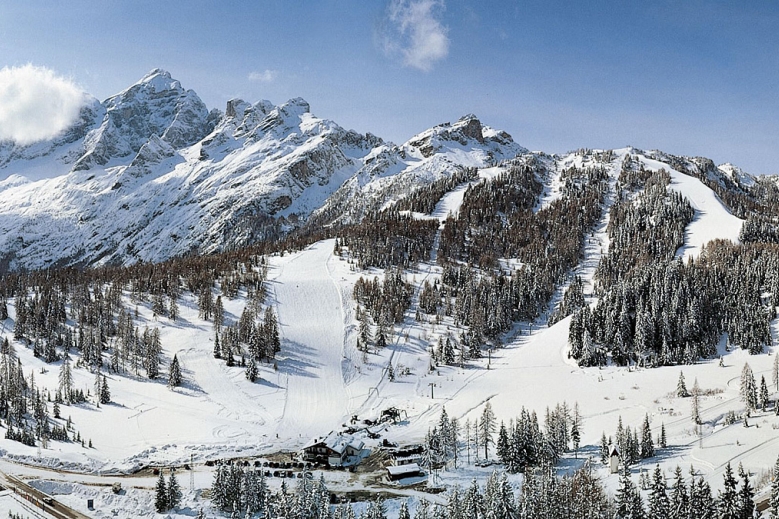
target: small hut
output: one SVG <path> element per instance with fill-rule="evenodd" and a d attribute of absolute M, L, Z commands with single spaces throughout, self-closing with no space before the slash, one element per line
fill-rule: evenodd
<path fill-rule="evenodd" d="M 616 445 L 612 445 L 610 449 L 609 460 L 609 464 L 611 474 L 617 474 L 619 471 L 620 455 L 619 450 Z"/>

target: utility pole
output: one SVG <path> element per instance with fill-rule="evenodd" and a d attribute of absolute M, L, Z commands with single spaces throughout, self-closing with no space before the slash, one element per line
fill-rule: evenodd
<path fill-rule="evenodd" d="M 431 388 L 431 399 L 434 399 L 434 390 L 435 384 L 436 383 L 432 382 L 428 384 Z"/>

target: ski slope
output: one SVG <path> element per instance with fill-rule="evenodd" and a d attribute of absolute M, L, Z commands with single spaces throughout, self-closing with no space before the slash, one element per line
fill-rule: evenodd
<path fill-rule="evenodd" d="M 737 243 L 743 221 L 732 214 L 724 205 L 716 194 L 698 179 L 681 173 L 670 168 L 667 164 L 641 156 L 639 160 L 652 170 L 666 169 L 671 177 L 671 184 L 669 188 L 678 192 L 688 199 L 695 212 L 694 218 L 686 230 L 685 245 L 676 254 L 686 260 L 699 255 L 704 245 L 715 239 L 727 239 Z"/>
<path fill-rule="evenodd" d="M 271 284 L 280 326 L 285 360 L 280 368 L 285 380 L 286 394 L 283 413 L 276 431 L 278 437 L 310 439 L 315 436 L 325 434 L 340 424 L 346 415 L 349 396 L 344 383 L 342 368 L 344 356 L 344 321 L 339 290 L 328 268 L 328 261 L 332 255 L 334 239 L 315 244 L 287 261 L 280 262 L 272 269 Z"/>

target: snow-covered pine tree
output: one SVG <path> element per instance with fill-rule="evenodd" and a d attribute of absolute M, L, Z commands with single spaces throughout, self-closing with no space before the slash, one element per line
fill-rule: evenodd
<path fill-rule="evenodd" d="M 418 504 L 414 515 L 414 519 L 431 519 L 430 504 L 427 500 L 421 499 Z"/>
<path fill-rule="evenodd" d="M 73 378 L 69 357 L 66 355 L 60 368 L 59 377 L 59 383 L 58 388 L 65 402 L 69 404 L 72 402 Z"/>
<path fill-rule="evenodd" d="M 400 505 L 399 510 L 398 519 L 411 519 L 410 513 L 409 513 L 407 500 L 403 500 Z"/>
<path fill-rule="evenodd" d="M 779 392 L 779 354 L 774 353 L 774 357 L 772 367 L 772 383 L 774 386 L 776 392 Z"/>
<path fill-rule="evenodd" d="M 169 367 L 168 382 L 168 388 L 178 387 L 182 381 L 182 375 L 179 362 L 176 353 L 174 356 Z"/>
<path fill-rule="evenodd" d="M 697 425 L 701 425 L 700 408 L 700 395 L 701 391 L 696 377 L 692 391 L 691 416 L 692 421 Z"/>
<path fill-rule="evenodd" d="M 751 368 L 748 363 L 745 363 L 742 370 L 740 388 L 740 393 L 741 399 L 745 402 L 747 409 L 747 416 L 749 416 L 750 412 L 757 409 L 758 403 L 758 398 L 756 382 Z"/>
<path fill-rule="evenodd" d="M 742 485 L 738 493 L 738 513 L 740 518 L 750 518 L 754 517 L 755 510 L 754 495 L 754 490 L 751 485 L 748 472 L 744 470 L 743 466 L 739 463 L 738 471 L 742 481 Z"/>
<path fill-rule="evenodd" d="M 648 506 L 648 513 L 650 517 L 657 518 L 667 518 L 670 511 L 670 503 L 667 495 L 665 478 L 662 471 L 658 465 L 656 465 L 653 475 L 651 483 Z"/>
<path fill-rule="evenodd" d="M 654 450 L 654 443 L 652 438 L 651 429 L 647 412 L 642 427 L 641 438 L 640 455 L 642 459 L 653 457 L 655 453 Z"/>
<path fill-rule="evenodd" d="M 769 508 L 769 515 L 770 519 L 779 519 L 779 458 L 778 456 L 773 469 L 773 475 L 771 485 Z"/>
<path fill-rule="evenodd" d="M 676 392 L 676 396 L 681 398 L 685 398 L 689 396 L 689 393 L 686 386 L 683 372 L 680 372 L 680 375 L 677 384 Z"/>
<path fill-rule="evenodd" d="M 258 369 L 254 357 L 251 355 L 246 366 L 245 371 L 246 378 L 251 382 L 255 382 L 258 377 Z"/>
<path fill-rule="evenodd" d="M 100 396 L 99 396 L 101 404 L 106 404 L 111 402 L 111 395 L 110 390 L 108 384 L 106 375 L 102 375 L 102 383 L 100 389 Z"/>
<path fill-rule="evenodd" d="M 739 519 L 739 500 L 737 490 L 737 481 L 734 476 L 730 462 L 727 463 L 723 479 L 723 487 L 718 496 L 717 503 L 717 507 L 719 514 L 722 519 Z"/>
<path fill-rule="evenodd" d="M 222 301 L 221 294 L 216 299 L 213 309 L 213 326 L 216 333 L 220 332 L 224 324 L 224 307 Z"/>
<path fill-rule="evenodd" d="M 603 465 L 608 465 L 609 462 L 610 446 L 606 436 L 605 431 L 602 434 L 600 445 L 600 460 Z"/>
<path fill-rule="evenodd" d="M 168 309 L 168 316 L 170 320 L 174 322 L 178 319 L 179 315 L 179 308 L 175 297 L 171 296 L 169 300 Z"/>
<path fill-rule="evenodd" d="M 766 381 L 765 376 L 761 375 L 760 391 L 759 396 L 759 405 L 761 410 L 765 412 L 768 406 L 769 400 L 769 394 Z"/>
<path fill-rule="evenodd" d="M 166 484 L 162 470 L 160 470 L 155 489 L 155 508 L 158 513 L 163 513 L 170 509 L 167 491 L 168 488 Z"/>
<path fill-rule="evenodd" d="M 677 466 L 674 473 L 674 481 L 670 498 L 670 511 L 669 519 L 688 519 L 692 513 L 690 506 L 690 496 L 683 475 L 681 468 Z"/>
<path fill-rule="evenodd" d="M 167 488 L 167 501 L 168 509 L 173 508 L 177 508 L 181 501 L 182 496 L 182 492 L 177 479 L 175 472 L 175 470 L 171 469 L 168 481 Z"/>
<path fill-rule="evenodd" d="M 487 401 L 484 407 L 479 424 L 480 429 L 481 443 L 484 448 L 485 455 L 485 459 L 489 459 L 489 455 L 488 450 L 490 445 L 494 443 L 493 436 L 496 431 L 496 418 L 492 408 L 491 403 Z"/>

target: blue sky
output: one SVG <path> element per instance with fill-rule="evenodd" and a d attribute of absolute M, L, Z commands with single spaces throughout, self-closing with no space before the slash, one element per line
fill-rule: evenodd
<path fill-rule="evenodd" d="M 779 2 L 651 1 L 589 1 L 585 2 L 424 0 L 330 1 L 84 1 L 0 0 L 0 68 L 32 64 L 53 70 L 101 100 L 125 88 L 158 66 L 197 92 L 210 108 L 224 109 L 225 101 L 236 96 L 252 102 L 266 98 L 277 104 L 298 95 L 309 101 L 315 114 L 361 132 L 369 131 L 398 143 L 433 125 L 473 112 L 487 125 L 508 131 L 524 147 L 558 153 L 580 147 L 612 148 L 630 145 L 688 155 L 706 155 L 719 163 L 730 161 L 755 174 L 779 173 L 775 155 L 779 132 Z"/>

